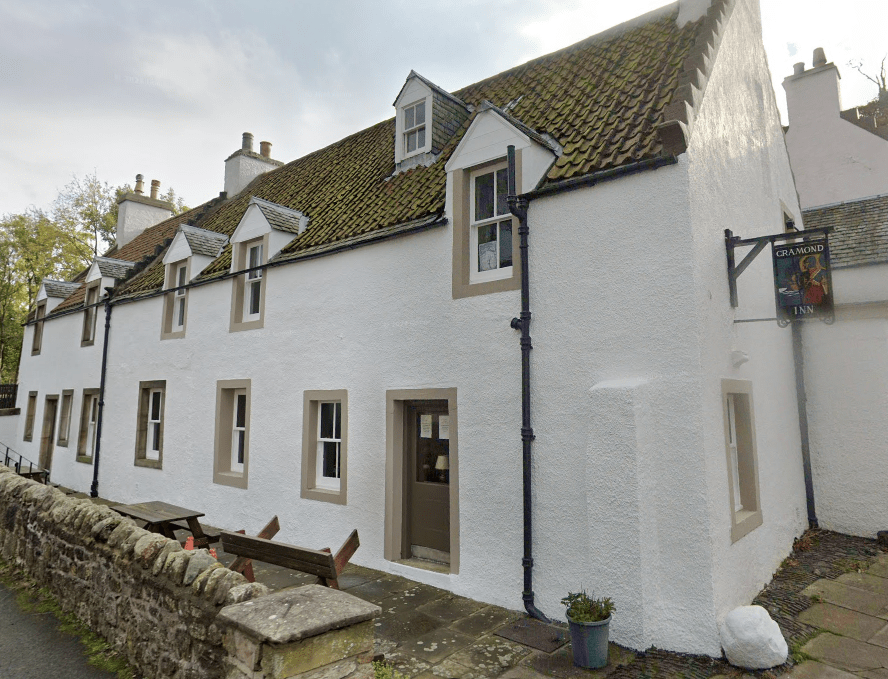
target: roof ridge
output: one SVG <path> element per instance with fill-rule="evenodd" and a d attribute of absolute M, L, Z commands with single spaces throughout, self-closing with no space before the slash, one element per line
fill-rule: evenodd
<path fill-rule="evenodd" d="M 888 193 L 884 193 L 882 194 L 877 194 L 869 196 L 842 201 L 803 208 L 802 211 L 804 213 L 809 211 L 826 209 L 846 205 L 851 205 L 857 203 L 879 199 L 888 198 Z"/>

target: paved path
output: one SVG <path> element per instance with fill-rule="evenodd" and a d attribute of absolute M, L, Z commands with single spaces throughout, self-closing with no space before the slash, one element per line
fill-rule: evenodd
<path fill-rule="evenodd" d="M 846 573 L 833 580 L 821 579 L 808 586 L 801 594 L 811 597 L 816 603 L 798 616 L 799 620 L 823 631 L 802 647 L 802 652 L 813 658 L 797 667 L 788 675 L 796 679 L 888 679 L 888 555 L 883 554 L 863 571 Z"/>
<path fill-rule="evenodd" d="M 67 679 L 114 679 L 115 675 L 89 666 L 78 638 L 58 631 L 58 619 L 51 613 L 24 612 L 16 602 L 16 593 L 0 584 L 0 679 L 45 679 L 49 677 L 63 677 Z"/>

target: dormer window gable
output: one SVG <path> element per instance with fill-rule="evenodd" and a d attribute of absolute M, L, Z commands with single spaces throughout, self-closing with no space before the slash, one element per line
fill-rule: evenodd
<path fill-rule="evenodd" d="M 163 258 L 163 263 L 167 269 L 174 264 L 186 261 L 189 263 L 189 275 L 185 283 L 189 282 L 195 278 L 213 261 L 220 255 L 228 240 L 226 235 L 189 225 L 180 225 Z"/>
<path fill-rule="evenodd" d="M 63 281 L 58 281 L 50 279 L 44 279 L 35 299 L 37 303 L 46 301 L 46 313 L 48 314 L 57 306 L 77 290 L 82 284 Z"/>
<path fill-rule="evenodd" d="M 242 249 L 249 243 L 262 245 L 260 260 L 256 265 L 266 263 L 307 228 L 310 217 L 301 212 L 257 197 L 252 197 L 244 214 L 231 237 L 232 250 Z M 231 273 L 241 270 L 237 265 L 238 256 L 232 256 Z M 255 261 L 258 251 L 254 249 L 251 255 Z M 244 262 L 250 261 L 248 256 Z"/>
<path fill-rule="evenodd" d="M 135 266 L 135 262 L 104 257 L 95 258 L 88 271 L 85 279 L 85 283 L 88 287 L 97 285 L 100 290 L 100 298 L 105 295 L 104 288 L 109 287 L 113 287 L 118 281 L 122 281 L 126 279 L 131 270 Z"/>
<path fill-rule="evenodd" d="M 443 148 L 469 116 L 472 107 L 412 70 L 395 101 L 396 118 L 395 160 L 397 173 L 421 165 L 426 167 L 435 161 Z"/>

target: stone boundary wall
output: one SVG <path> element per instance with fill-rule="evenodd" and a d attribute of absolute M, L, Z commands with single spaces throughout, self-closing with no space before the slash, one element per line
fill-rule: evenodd
<path fill-rule="evenodd" d="M 369 663 L 373 640 L 372 620 L 381 609 L 347 593 L 318 586 L 291 588 L 270 594 L 264 585 L 251 582 L 220 564 L 206 550 L 184 551 L 179 542 L 137 527 L 133 520 L 89 500 L 68 497 L 58 489 L 28 480 L 0 464 L 0 558 L 18 567 L 51 592 L 65 611 L 70 612 L 113 645 L 139 673 L 150 679 L 271 679 L 372 679 L 373 669 Z"/>

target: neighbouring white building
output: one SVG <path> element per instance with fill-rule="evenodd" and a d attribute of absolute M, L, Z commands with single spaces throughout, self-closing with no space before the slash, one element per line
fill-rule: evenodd
<path fill-rule="evenodd" d="M 257 531 L 274 513 L 280 517 L 281 540 L 307 546 L 335 546 L 357 527 L 362 544 L 353 561 L 478 599 L 520 610 L 523 590 L 522 439 L 532 442 L 533 595 L 525 597 L 549 616 L 562 618 L 561 597 L 582 587 L 617 601 L 612 638 L 626 645 L 719 655 L 718 619 L 759 592 L 805 527 L 805 496 L 790 333 L 773 323 L 743 322 L 774 315 L 770 263 L 759 257 L 739 279 L 739 306 L 732 309 L 727 285 L 724 228 L 749 238 L 783 231 L 785 219 L 802 220 L 761 39 L 757 0 L 682 1 L 452 93 L 412 71 L 395 98 L 395 117 L 285 165 L 251 152 L 251 136 L 225 167 L 226 195 L 149 227 L 96 263 L 66 290 L 48 281 L 26 333 L 20 376 L 22 416 L 12 447 L 51 466 L 53 480 L 87 492 L 96 473 L 102 495 L 125 501 L 159 499 L 199 508 L 213 525 Z M 522 325 L 532 336 L 529 379 L 532 433 L 522 426 Z M 516 217 L 507 205 L 509 146 L 515 149 Z M 519 243 L 524 200 L 530 241 L 525 263 Z M 527 283 L 532 320 L 522 315 L 522 282 Z M 100 438 L 97 403 L 106 349 Z"/>
<path fill-rule="evenodd" d="M 888 242 L 888 127 L 878 127 L 878 119 L 864 114 L 858 107 L 842 109 L 839 72 L 820 49 L 814 51 L 812 68 L 806 70 L 804 63 L 796 64 L 794 74 L 784 80 L 790 120 L 786 138 L 806 227 L 833 227 L 830 242 L 836 314 L 835 325 L 804 324 L 805 374 L 807 389 L 812 467 L 818 519 L 821 526 L 846 533 L 874 537 L 878 531 L 888 529 L 888 497 L 883 476 L 888 458 Z"/>

